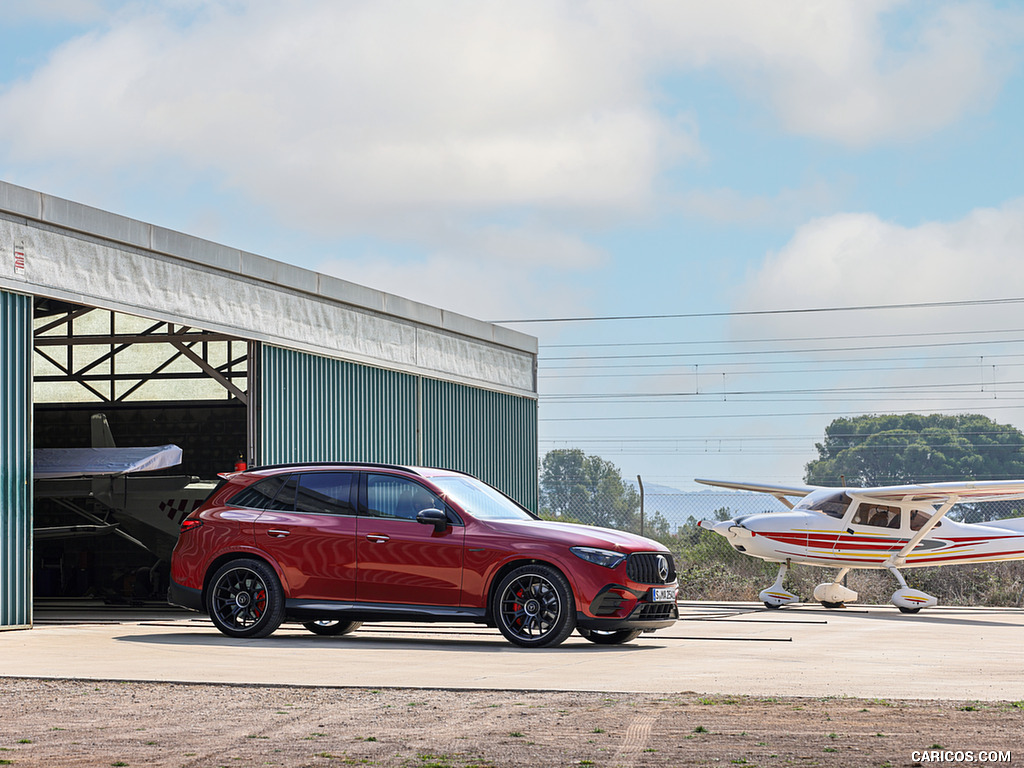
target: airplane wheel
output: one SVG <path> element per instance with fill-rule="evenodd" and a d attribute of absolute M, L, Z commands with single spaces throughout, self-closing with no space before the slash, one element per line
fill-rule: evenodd
<path fill-rule="evenodd" d="M 783 606 L 765 601 L 763 604 L 767 609 L 774 610 L 780 609 Z"/>
<path fill-rule="evenodd" d="M 328 636 L 335 636 L 348 634 L 353 632 L 361 626 L 363 622 L 357 621 L 333 620 L 318 620 L 314 621 L 303 622 L 303 627 L 314 634 Z"/>
<path fill-rule="evenodd" d="M 844 603 L 840 602 L 822 602 L 821 605 L 827 609 L 838 609 L 846 607 Z"/>
<path fill-rule="evenodd" d="M 898 606 L 900 613 L 911 614 L 915 614 L 917 613 L 922 609 L 918 608 L 910 608 L 902 606 Z"/>

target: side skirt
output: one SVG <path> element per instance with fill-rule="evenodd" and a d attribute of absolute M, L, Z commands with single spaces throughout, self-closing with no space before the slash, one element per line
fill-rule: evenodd
<path fill-rule="evenodd" d="M 370 622 L 402 622 L 406 621 L 427 622 L 454 622 L 487 623 L 486 608 L 471 608 L 398 604 L 345 602 L 287 599 L 285 603 L 285 612 L 288 620 L 303 621 L 333 619 L 341 619 Z"/>

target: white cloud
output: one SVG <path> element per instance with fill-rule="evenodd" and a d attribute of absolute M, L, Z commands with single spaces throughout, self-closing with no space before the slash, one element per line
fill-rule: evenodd
<path fill-rule="evenodd" d="M 944 6 L 917 12 L 906 51 L 887 48 L 881 22 L 897 3 L 881 0 L 668 2 L 653 0 L 630 6 L 608 0 L 495 4 L 457 0 L 426 4 L 398 0 L 339 3 L 317 0 L 294 3 L 169 0 L 126 7 L 109 19 L 109 26 L 67 43 L 27 81 L 11 85 L 0 97 L 0 137 L 13 163 L 64 163 L 72 173 L 108 171 L 170 158 L 197 172 L 213 171 L 230 185 L 300 222 L 330 231 L 376 230 L 414 213 L 491 211 L 509 207 L 622 214 L 651 206 L 656 177 L 680 158 L 699 155 L 696 124 L 665 113 L 654 89 L 660 76 L 709 68 L 726 72 L 772 104 L 789 130 L 853 145 L 916 135 L 946 125 L 991 94 L 999 82 L 997 15 L 983 6 Z M 51 0 L 50 8 L 96 7 L 86 0 Z"/>
<path fill-rule="evenodd" d="M 439 6 L 395 1 L 341 4 L 310 0 L 300 6 L 252 2 L 241 13 L 214 3 L 187 27 L 176 27 L 163 14 L 122 15 L 106 33 L 85 36 L 66 45 L 27 82 L 14 85 L 0 99 L 0 115 L 32 115 L 32 120 L 4 121 L 0 133 L 12 159 L 27 162 L 56 157 L 99 170 L 173 156 L 196 169 L 217 168 L 229 183 L 307 223 L 331 228 L 429 210 L 486 211 L 505 206 L 595 210 L 627 210 L 648 202 L 651 180 L 675 153 L 691 151 L 695 141 L 647 104 L 638 69 L 586 12 L 575 18 L 570 6 L 537 2 L 497 5 L 458 1 Z"/>
<path fill-rule="evenodd" d="M 734 189 L 727 188 L 689 192 L 678 200 L 678 208 L 688 216 L 722 224 L 788 225 L 793 226 L 807 219 L 811 213 L 821 213 L 835 206 L 839 196 L 838 191 L 831 185 L 819 180 L 808 183 L 796 189 L 783 189 L 772 195 L 748 195 Z"/>
<path fill-rule="evenodd" d="M 751 275 L 735 306 L 739 309 L 842 307 L 935 302 L 968 301 L 1024 297 L 1024 197 L 995 208 L 976 209 L 958 221 L 925 223 L 910 227 L 884 221 L 874 214 L 848 213 L 819 218 L 800 227 L 782 250 L 768 255 L 762 265 Z M 1023 327 L 1020 304 L 1001 307 L 915 310 L 792 316 L 782 319 L 756 321 L 763 334 L 766 323 L 796 336 L 813 326 L 816 333 L 885 333 L 1007 327 Z"/>
<path fill-rule="evenodd" d="M 1011 44 L 1021 38 L 1023 16 L 1017 11 L 996 11 L 984 3 L 911 5 L 902 0 L 777 0 L 769 4 L 754 0 L 722 0 L 714 3 L 651 3 L 663 56 L 681 67 L 719 69 L 744 85 L 747 93 L 770 103 L 784 127 L 791 132 L 852 146 L 916 137 L 944 127 L 990 99 L 997 92 L 1012 57 Z M 907 30 L 902 37 L 886 34 L 889 20 L 908 10 Z"/>

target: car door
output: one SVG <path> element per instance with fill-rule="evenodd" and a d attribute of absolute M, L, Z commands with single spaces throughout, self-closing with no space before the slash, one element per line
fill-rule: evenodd
<path fill-rule="evenodd" d="M 434 526 L 417 522 L 416 514 L 423 509 L 446 509 L 444 502 L 424 486 L 409 478 L 381 473 L 366 473 L 361 481 L 360 496 L 360 514 L 357 535 L 358 583 L 356 592 L 359 602 L 452 606 L 460 605 L 463 562 L 464 528 L 461 523 L 451 524 L 443 531 L 437 531 Z M 458 519 L 449 511 L 449 520 Z"/>
<path fill-rule="evenodd" d="M 358 493 L 358 472 L 317 471 L 293 475 L 255 523 L 256 544 L 276 559 L 284 574 L 289 598 L 353 601 L 356 593 L 357 563 L 356 533 L 357 521 L 355 505 Z"/>

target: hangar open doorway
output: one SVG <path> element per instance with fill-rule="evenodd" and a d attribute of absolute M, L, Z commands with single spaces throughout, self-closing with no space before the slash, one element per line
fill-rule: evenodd
<path fill-rule="evenodd" d="M 252 362 L 257 345 L 228 335 L 38 296 L 33 303 L 33 440 L 38 462 L 65 449 L 177 445 L 181 450 L 181 462 L 153 471 L 114 477 L 35 479 L 33 591 L 38 606 L 52 600 L 87 598 L 105 605 L 144 605 L 149 601 L 162 602 L 167 586 L 168 562 L 179 522 L 215 487 L 218 473 L 229 471 L 252 454 L 249 403 Z"/>

